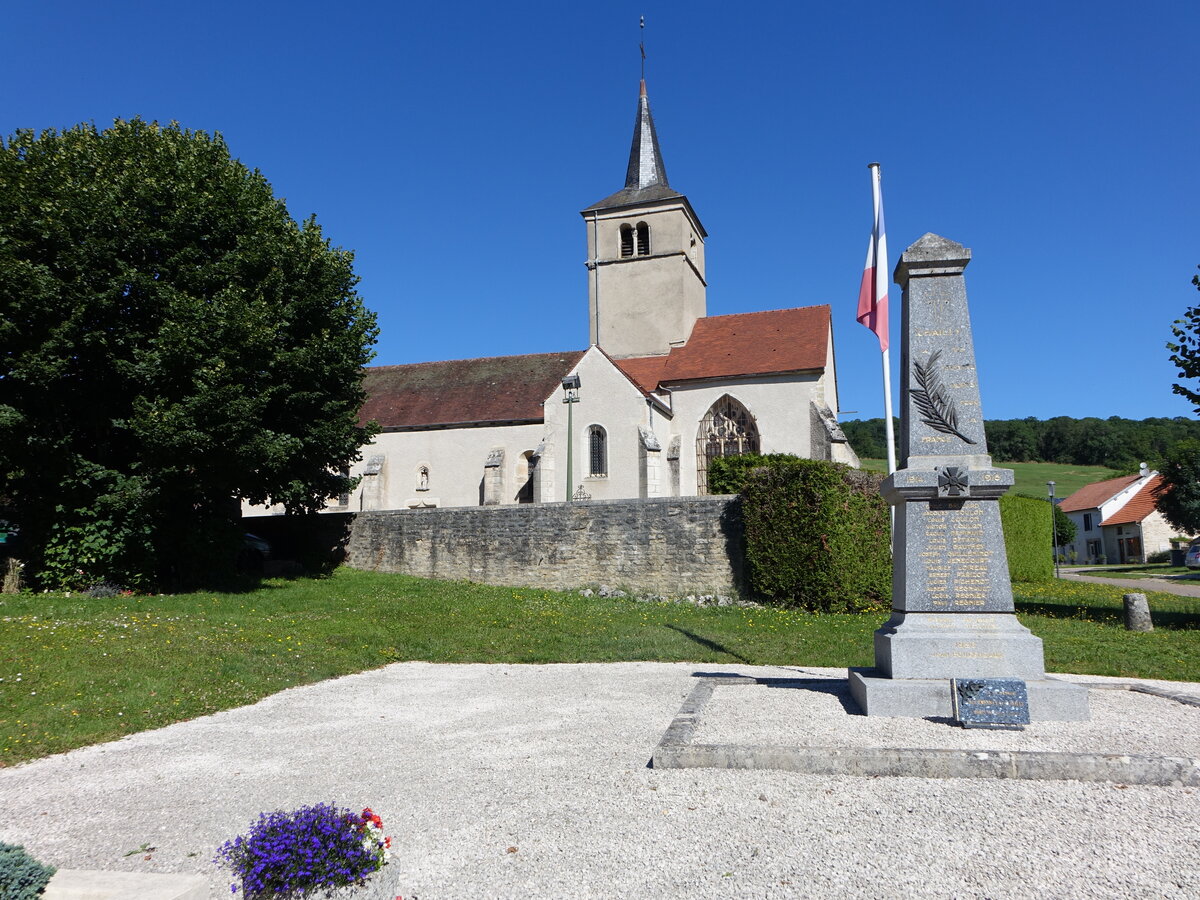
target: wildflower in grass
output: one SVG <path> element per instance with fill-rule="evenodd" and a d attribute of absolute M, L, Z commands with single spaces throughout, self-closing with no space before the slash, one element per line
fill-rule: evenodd
<path fill-rule="evenodd" d="M 391 838 L 383 836 L 382 819 L 368 807 L 358 815 L 330 804 L 316 804 L 287 813 L 282 811 L 261 815 L 247 833 L 223 844 L 213 862 L 230 869 L 238 879 L 247 900 L 282 897 L 286 900 L 333 895 L 338 888 L 360 884 L 389 861 Z M 230 888 L 236 893 L 240 885 L 235 881 Z"/>

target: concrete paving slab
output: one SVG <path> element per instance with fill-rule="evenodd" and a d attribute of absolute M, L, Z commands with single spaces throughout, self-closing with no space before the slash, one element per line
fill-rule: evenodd
<path fill-rule="evenodd" d="M 42 895 L 42 900 L 205 900 L 209 895 L 207 880 L 197 875 L 142 874 L 138 873 L 59 869 L 55 874 Z"/>

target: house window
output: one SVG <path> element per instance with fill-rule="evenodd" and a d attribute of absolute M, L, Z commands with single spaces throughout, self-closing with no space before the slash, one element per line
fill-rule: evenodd
<path fill-rule="evenodd" d="M 625 224 L 620 227 L 620 257 L 626 258 L 634 256 L 634 233 L 633 229 L 630 225 Z"/>
<path fill-rule="evenodd" d="M 754 416 L 739 401 L 725 394 L 714 403 L 701 421 L 697 436 L 697 488 L 699 495 L 708 493 L 707 483 L 708 467 L 712 459 L 723 456 L 734 456 L 760 452 L 759 434 Z"/>
<path fill-rule="evenodd" d="M 594 477 L 607 477 L 607 442 L 605 429 L 598 425 L 591 425 L 588 431 L 589 465 L 589 476 Z"/>
<path fill-rule="evenodd" d="M 1084 514 L 1083 519 L 1083 527 L 1084 531 L 1092 531 L 1092 514 Z"/>
<path fill-rule="evenodd" d="M 649 226 L 644 222 L 639 222 L 636 227 L 637 247 L 637 255 L 642 256 L 648 256 L 650 253 L 650 245 Z"/>

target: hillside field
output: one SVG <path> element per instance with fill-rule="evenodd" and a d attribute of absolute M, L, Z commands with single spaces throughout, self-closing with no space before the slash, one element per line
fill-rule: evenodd
<path fill-rule="evenodd" d="M 1055 463 L 1021 462 L 993 462 L 996 467 L 1013 469 L 1016 482 L 1012 492 L 1042 498 L 1047 497 L 1047 481 L 1056 481 L 1055 494 L 1057 498 L 1065 497 L 1087 484 L 1119 476 L 1120 472 L 1103 466 L 1083 466 Z M 885 459 L 861 459 L 862 468 L 875 472 L 886 472 L 887 467 Z"/>

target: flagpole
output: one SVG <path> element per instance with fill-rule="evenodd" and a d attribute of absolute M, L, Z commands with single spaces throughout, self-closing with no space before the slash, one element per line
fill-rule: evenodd
<path fill-rule="evenodd" d="M 875 162 L 868 165 L 871 172 L 875 226 L 873 234 L 874 296 L 876 301 L 887 297 L 890 272 L 887 255 L 886 232 L 883 223 L 881 173 L 880 163 Z M 890 369 L 890 320 L 885 311 L 881 321 L 875 325 L 883 332 L 878 334 L 882 350 L 883 379 L 885 399 L 885 432 L 886 436 L 888 473 L 893 474 L 896 469 L 896 459 Z"/>
<path fill-rule="evenodd" d="M 890 369 L 890 348 L 882 351 L 883 379 L 885 399 L 885 423 L 888 461 L 888 474 L 896 472 L 896 461 Z"/>

